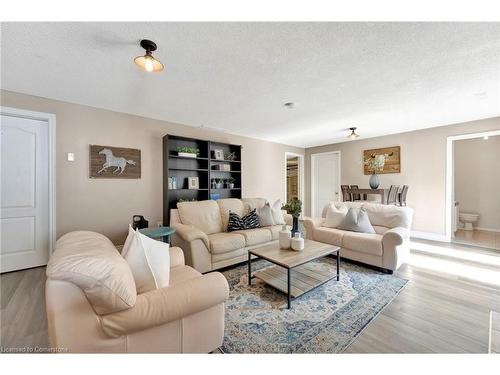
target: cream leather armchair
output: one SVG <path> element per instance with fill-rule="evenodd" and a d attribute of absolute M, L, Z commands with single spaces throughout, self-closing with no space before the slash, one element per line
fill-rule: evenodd
<path fill-rule="evenodd" d="M 110 241 L 102 235 L 91 232 L 73 232 L 61 237 L 47 267 L 46 300 L 50 346 L 80 353 L 120 352 L 175 353 L 208 353 L 221 346 L 224 335 L 224 305 L 229 293 L 227 281 L 222 274 L 215 272 L 205 275 L 185 265 L 183 251 L 177 247 L 170 248 L 170 286 L 137 295 L 134 282 L 127 273 L 127 264 Z M 96 304 L 100 297 L 102 304 Z"/>

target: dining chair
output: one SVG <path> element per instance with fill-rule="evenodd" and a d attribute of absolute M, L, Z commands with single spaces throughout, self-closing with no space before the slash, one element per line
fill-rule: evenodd
<path fill-rule="evenodd" d="M 355 201 L 359 201 L 361 200 L 361 196 L 362 195 L 354 193 L 356 194 L 352 194 L 352 200 Z M 359 186 L 357 185 L 350 185 L 350 188 L 353 189 L 359 189 Z M 367 195 L 365 194 L 363 194 L 363 200 L 367 200 Z"/>
<path fill-rule="evenodd" d="M 408 185 L 403 185 L 401 193 L 399 195 L 399 205 L 402 206 L 406 206 L 406 200 L 407 194 L 409 187 Z"/>
<path fill-rule="evenodd" d="M 390 205 L 392 204 L 397 205 L 398 201 L 397 203 L 398 199 L 397 198 L 400 186 L 398 185 L 391 185 L 389 191 L 387 200 L 387 204 Z"/>
<path fill-rule="evenodd" d="M 348 190 L 350 188 L 349 185 L 341 185 L 342 197 L 344 202 L 347 201 L 352 201 L 351 194 L 346 192 L 346 190 Z"/>

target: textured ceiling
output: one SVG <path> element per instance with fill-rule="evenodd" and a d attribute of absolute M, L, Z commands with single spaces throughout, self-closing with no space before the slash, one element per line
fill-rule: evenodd
<path fill-rule="evenodd" d="M 223 129 L 228 132 L 304 147 L 347 140 L 347 127 L 356 126 L 363 138 L 496 116 L 500 115 L 500 23 L 3 23 L 1 29 L 1 88 L 9 90 L 190 125 Z M 140 71 L 133 63 L 132 58 L 143 53 L 138 43 L 141 38 L 153 39 L 160 47 L 154 55 L 166 65 L 164 72 L 151 74 Z M 295 102 L 294 109 L 284 108 L 284 102 Z"/>

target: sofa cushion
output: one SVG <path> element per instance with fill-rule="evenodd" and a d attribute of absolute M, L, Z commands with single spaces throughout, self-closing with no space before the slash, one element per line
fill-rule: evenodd
<path fill-rule="evenodd" d="M 265 228 L 258 228 L 256 229 L 250 229 L 234 232 L 243 235 L 245 239 L 246 246 L 252 246 L 272 241 L 272 235 L 270 231 Z"/>
<path fill-rule="evenodd" d="M 243 202 L 245 209 L 245 213 L 247 213 L 254 209 L 259 209 L 263 207 L 266 203 L 266 199 L 264 198 L 242 198 L 241 201 Z"/>
<path fill-rule="evenodd" d="M 345 232 L 339 229 L 323 227 L 318 228 L 314 229 L 314 240 L 320 242 L 326 243 L 337 246 L 342 246 L 342 238 Z"/>
<path fill-rule="evenodd" d="M 244 248 L 246 244 L 245 237 L 241 234 L 233 233 L 235 232 L 229 233 L 224 232 L 222 233 L 217 233 L 208 235 L 210 246 L 210 253 L 217 254 L 224 253 L 232 251 L 239 249 Z"/>
<path fill-rule="evenodd" d="M 344 231 L 344 234 L 342 238 L 342 247 L 352 250 L 369 254 L 374 255 L 381 256 L 383 255 L 382 240 L 382 235 L 374 233 L 363 233 Z"/>
<path fill-rule="evenodd" d="M 374 204 L 364 203 L 362 207 L 367 213 L 372 224 L 372 225 L 383 226 L 389 228 L 401 227 L 409 229 L 411 227 L 412 213 L 412 209 L 407 207 L 398 207 L 391 205 Z"/>
<path fill-rule="evenodd" d="M 48 279 L 61 280 L 73 283 L 83 291 L 97 314 L 107 314 L 131 308 L 135 305 L 137 296 L 136 288 L 133 276 L 129 266 L 108 238 L 98 233 L 87 231 L 74 231 L 63 236 L 56 242 L 56 248 L 48 263 L 46 272 Z"/>
<path fill-rule="evenodd" d="M 169 286 L 170 264 L 170 259 L 169 244 L 149 238 L 138 231 L 134 231 L 130 226 L 127 241 L 131 236 L 131 243 L 129 247 L 124 249 L 122 255 L 129 265 L 135 281 L 137 293 L 140 294 L 156 289 Z"/>
<path fill-rule="evenodd" d="M 264 206 L 259 209 L 257 209 L 257 214 L 259 218 L 260 225 L 263 227 L 272 226 L 275 224 L 273 217 L 272 210 L 268 202 Z"/>
<path fill-rule="evenodd" d="M 182 202 L 177 204 L 179 216 L 183 224 L 191 225 L 199 229 L 203 232 L 207 234 L 219 233 L 222 232 L 223 228 L 220 209 L 216 201 L 210 200 L 204 200 L 206 201 L 190 202 Z"/>
<path fill-rule="evenodd" d="M 245 214 L 245 208 L 243 202 L 239 199 L 231 198 L 226 199 L 220 199 L 216 201 L 219 207 L 222 221 L 223 231 L 227 231 L 229 216 L 229 212 L 234 213 L 241 217 Z"/>
<path fill-rule="evenodd" d="M 348 212 L 342 221 L 338 226 L 338 228 L 347 231 L 359 232 L 366 233 L 376 233 L 372 226 L 369 219 L 368 215 L 364 209 L 349 208 Z"/>
<path fill-rule="evenodd" d="M 272 240 L 278 240 L 279 238 L 279 233 L 282 229 L 283 226 L 281 225 L 275 225 L 271 226 L 264 227 L 261 229 L 265 229 L 268 230 L 271 234 Z"/>
<path fill-rule="evenodd" d="M 273 217 L 274 224 L 279 225 L 284 225 L 286 224 L 283 213 L 281 200 L 278 199 L 272 206 L 271 209 Z"/>
<path fill-rule="evenodd" d="M 332 204 L 327 207 L 325 220 L 323 226 L 331 228 L 336 228 L 340 225 L 347 214 L 348 210 L 346 206 L 342 204 L 336 205 Z"/>

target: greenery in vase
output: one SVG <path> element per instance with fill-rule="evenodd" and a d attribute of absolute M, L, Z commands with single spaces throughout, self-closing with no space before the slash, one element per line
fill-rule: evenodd
<path fill-rule="evenodd" d="M 198 201 L 194 198 L 192 199 L 188 199 L 180 198 L 177 202 L 177 203 L 188 202 L 193 202 Z"/>
<path fill-rule="evenodd" d="M 226 183 L 233 184 L 235 183 L 235 178 L 231 176 L 232 177 L 230 177 L 226 179 Z"/>
<path fill-rule="evenodd" d="M 177 149 L 176 149 L 178 153 L 186 153 L 195 154 L 198 156 L 199 156 L 200 150 L 196 148 L 192 147 L 189 147 L 183 146 L 181 147 L 177 147 Z"/>
<path fill-rule="evenodd" d="M 293 217 L 298 218 L 300 215 L 302 211 L 302 203 L 299 199 L 295 198 L 293 198 L 293 199 L 283 206 L 282 209 L 286 210 L 288 214 L 292 215 Z"/>

